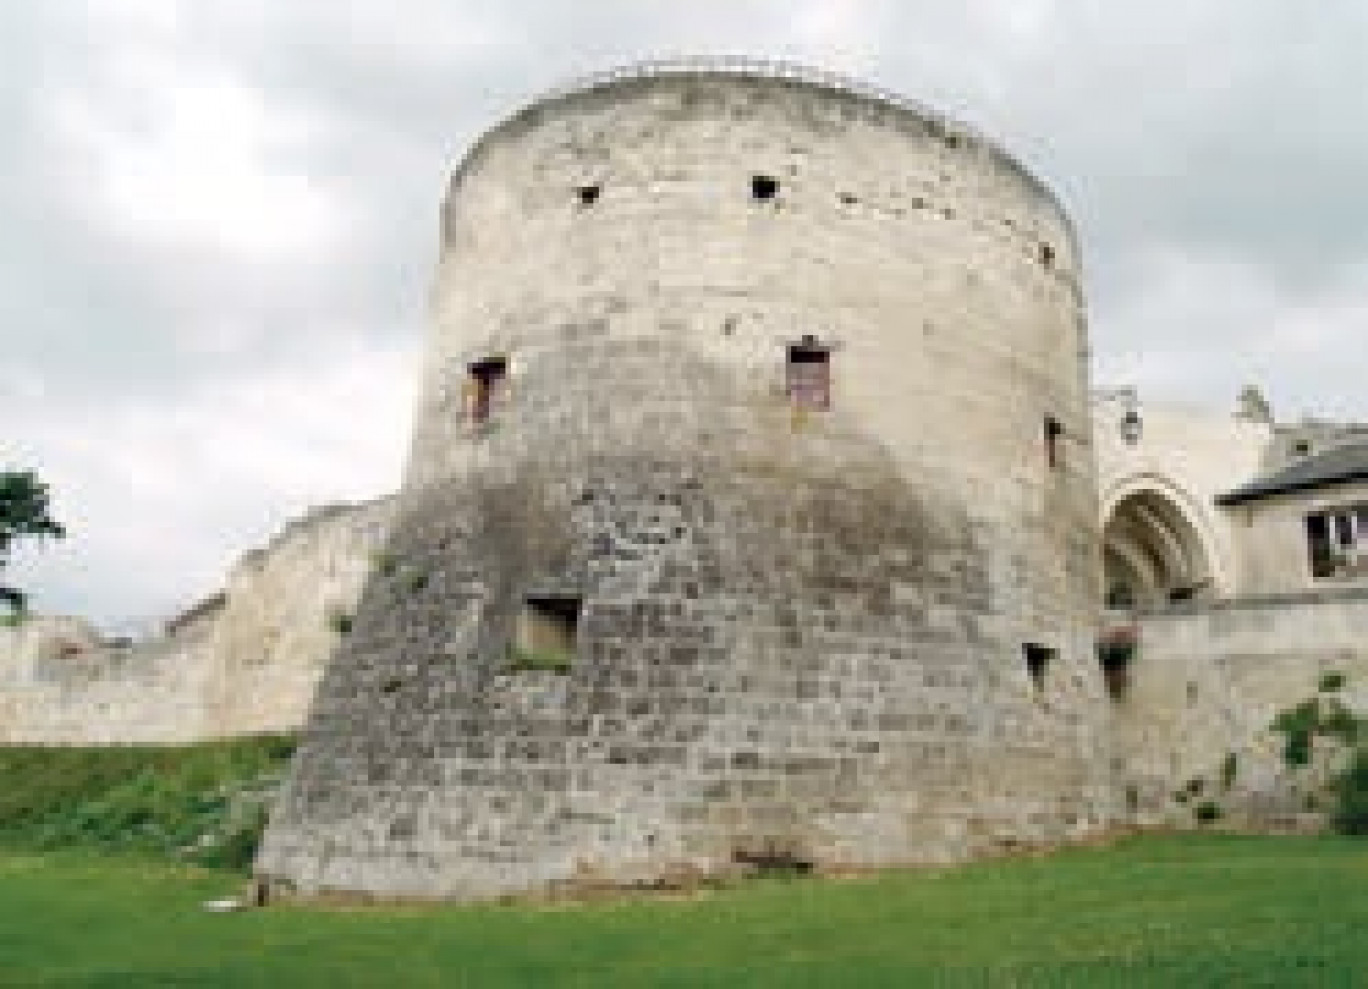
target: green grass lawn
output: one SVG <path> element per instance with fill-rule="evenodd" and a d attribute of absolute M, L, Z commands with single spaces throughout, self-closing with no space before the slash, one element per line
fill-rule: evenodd
<path fill-rule="evenodd" d="M 768 880 L 679 899 L 636 897 L 580 905 L 383 908 L 344 911 L 294 906 L 228 915 L 204 914 L 200 902 L 238 889 L 241 875 L 93 852 L 0 852 L 0 985 L 55 986 L 681 986 L 1368 986 L 1368 843 L 1358 839 L 1291 839 L 1190 836 L 1131 840 L 1108 849 L 1076 849 L 1045 858 L 847 879 Z"/>

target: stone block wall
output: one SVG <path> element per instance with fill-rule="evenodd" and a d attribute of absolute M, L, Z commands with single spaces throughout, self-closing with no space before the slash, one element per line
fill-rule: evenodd
<path fill-rule="evenodd" d="M 247 554 L 230 573 L 225 594 L 170 625 L 165 635 L 130 644 L 107 643 L 91 625 L 76 619 L 36 617 L 16 627 L 0 627 L 0 743 L 66 745 L 156 743 L 181 743 L 259 732 L 296 730 L 303 722 L 319 676 L 339 637 L 342 616 L 350 617 L 363 582 L 388 527 L 391 502 L 384 500 L 319 510 L 292 524 L 267 547 Z"/>
<path fill-rule="evenodd" d="M 1318 788 L 1334 768 L 1334 759 L 1321 759 L 1309 769 L 1290 769 L 1282 759 L 1283 737 L 1268 730 L 1276 714 L 1317 695 L 1322 675 L 1342 672 L 1347 685 L 1333 695 L 1359 714 L 1368 716 L 1368 588 L 1271 597 L 1249 598 L 1151 615 L 1141 620 L 1140 651 L 1132 667 L 1124 699 L 1115 704 L 1116 759 L 1114 765 L 1118 787 L 1128 792 L 1136 823 L 1192 825 L 1194 805 L 1210 800 L 1221 806 L 1226 823 L 1258 830 L 1297 828 L 1309 823 L 1300 816 L 1325 807 L 1327 801 Z M 1229 788 L 1222 785 L 1223 764 L 1234 754 L 1235 776 Z M 1336 745 L 1325 737 L 1318 742 L 1324 754 L 1332 753 Z M 1174 795 L 1190 788 L 1200 791 L 1177 800 Z"/>
<path fill-rule="evenodd" d="M 1084 329 L 1072 232 L 1050 195 L 990 142 L 927 114 L 795 80 L 700 74 L 623 79 L 536 105 L 487 134 L 459 169 L 444 213 L 445 241 L 417 428 L 387 554 L 395 566 L 367 582 L 353 633 L 329 666 L 257 870 L 280 889 L 466 899 L 563 885 L 640 882 L 774 858 L 827 867 L 951 859 L 1094 834 L 1112 819 L 1102 680 L 1091 653 L 1099 582 Z M 563 675 L 517 668 L 519 612 L 548 596 L 577 602 L 575 651 Z M 804 340 L 829 349 L 830 408 L 798 407 L 785 389 L 787 348 Z M 493 362 L 506 372 L 493 390 L 480 377 Z"/>
<path fill-rule="evenodd" d="M 0 742 L 11 744 L 76 744 L 181 743 L 199 740 L 205 733 L 204 696 L 211 663 L 211 632 L 203 626 L 188 628 L 182 636 L 131 647 L 108 647 L 88 624 L 72 619 L 35 618 L 16 628 L 0 628 Z"/>

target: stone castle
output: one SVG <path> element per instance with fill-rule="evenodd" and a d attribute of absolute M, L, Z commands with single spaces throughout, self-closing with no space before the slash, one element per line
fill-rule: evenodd
<path fill-rule="evenodd" d="M 1232 416 L 1148 404 L 1129 389 L 1089 394 L 1086 322 L 1075 237 L 1059 202 L 1002 149 L 979 134 L 896 96 L 822 74 L 753 63 L 643 66 L 587 80 L 534 102 L 481 137 L 456 170 L 442 214 L 442 247 L 418 417 L 402 490 L 392 499 L 316 512 L 237 565 L 223 593 L 181 615 L 152 643 L 107 643 L 77 620 L 35 619 L 0 636 L 0 740 L 43 744 L 167 742 L 303 727 L 304 738 L 256 864 L 262 881 L 281 893 L 468 899 L 564 887 L 649 883 L 766 863 L 823 869 L 948 861 L 1087 838 L 1122 826 L 1190 823 L 1189 796 L 1218 800 L 1234 826 L 1281 830 L 1315 823 L 1315 780 L 1281 765 L 1271 717 L 1315 692 L 1323 673 L 1344 673 L 1350 704 L 1368 697 L 1368 430 L 1324 423 L 1280 424 L 1252 389 Z M 1125 665 L 1099 663 L 1098 640 L 1127 645 Z"/>

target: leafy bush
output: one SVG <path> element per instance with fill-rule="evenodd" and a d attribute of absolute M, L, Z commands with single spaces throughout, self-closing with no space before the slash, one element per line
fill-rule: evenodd
<path fill-rule="evenodd" d="M 1285 736 L 1283 755 L 1286 764 L 1294 767 L 1310 763 L 1315 735 L 1334 737 L 1346 745 L 1353 746 L 1364 733 L 1364 722 L 1338 700 L 1332 699 L 1323 702 L 1320 698 L 1312 698 L 1278 714 L 1271 726 L 1272 730 Z"/>
<path fill-rule="evenodd" d="M 131 746 L 112 748 L 3 747 L 0 757 L 0 846 L 34 849 L 80 847 L 182 858 L 208 865 L 239 869 L 247 867 L 264 827 L 267 799 L 296 746 L 291 736 L 260 736 L 224 742 L 174 747 Z"/>
<path fill-rule="evenodd" d="M 1350 835 L 1368 835 L 1368 749 L 1360 748 L 1354 753 L 1346 770 L 1338 776 L 1333 785 L 1333 792 L 1337 800 L 1332 823 L 1336 831 Z"/>
<path fill-rule="evenodd" d="M 1355 745 L 1361 736 L 1364 722 L 1356 716 L 1350 710 L 1337 700 L 1330 700 L 1323 708 L 1317 727 L 1317 733 L 1338 738 L 1345 745 Z"/>

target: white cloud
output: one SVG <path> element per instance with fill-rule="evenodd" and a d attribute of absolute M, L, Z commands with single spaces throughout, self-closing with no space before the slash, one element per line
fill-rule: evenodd
<path fill-rule="evenodd" d="M 396 489 L 407 438 L 417 361 L 413 346 L 379 346 L 344 336 L 334 347 L 304 363 L 257 369 L 232 377 L 210 379 L 175 400 L 127 400 L 111 408 L 86 404 L 45 409 L 42 417 L 14 424 L 23 444 L 5 451 L 5 459 L 35 470 L 51 485 L 57 517 L 69 528 L 69 539 L 17 557 L 14 577 L 23 586 L 31 586 L 39 609 L 54 605 L 107 619 L 169 610 L 195 592 L 217 586 L 230 560 L 277 528 L 288 517 L 320 502 L 370 497 Z"/>
<path fill-rule="evenodd" d="M 221 71 L 188 68 L 172 59 L 144 58 L 116 69 L 117 85 L 98 91 L 71 88 L 54 96 L 53 123 L 71 194 L 79 199 L 78 209 L 130 242 L 169 253 L 187 251 L 232 263 L 261 265 L 326 263 L 336 246 L 347 242 L 349 212 L 343 192 L 328 176 L 308 173 L 307 147 L 318 138 L 318 124 L 304 114 L 269 105 L 268 96 Z"/>

